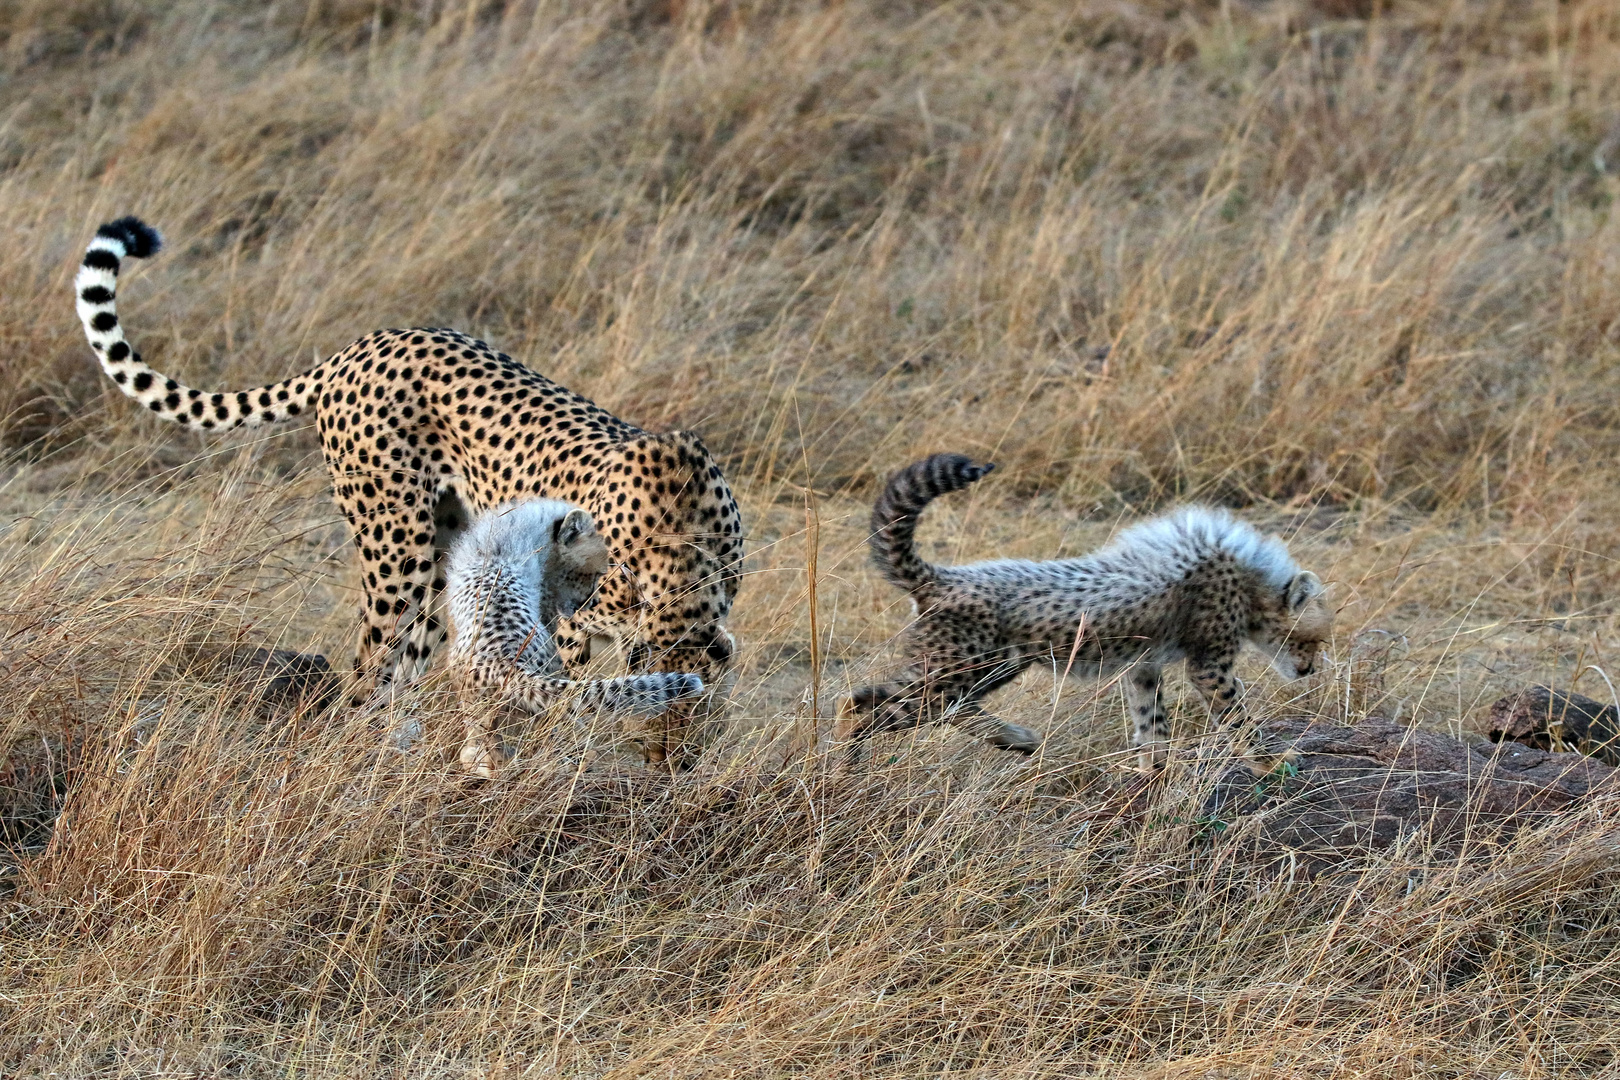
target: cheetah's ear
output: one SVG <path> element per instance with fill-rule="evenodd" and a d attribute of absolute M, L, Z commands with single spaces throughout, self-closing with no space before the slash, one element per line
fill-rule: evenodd
<path fill-rule="evenodd" d="M 1324 588 L 1318 577 L 1312 572 L 1304 571 L 1297 574 L 1290 580 L 1285 593 L 1285 604 L 1289 612 L 1298 612 L 1312 599 L 1323 594 Z"/>
<path fill-rule="evenodd" d="M 562 547 L 571 547 L 585 537 L 594 533 L 594 523 L 589 513 L 582 509 L 573 508 L 553 525 L 553 542 Z"/>

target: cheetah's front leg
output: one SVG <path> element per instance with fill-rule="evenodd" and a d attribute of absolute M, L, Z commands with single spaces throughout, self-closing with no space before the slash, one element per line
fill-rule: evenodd
<path fill-rule="evenodd" d="M 553 644 L 557 657 L 566 671 L 577 675 L 581 667 L 590 660 L 593 654 L 591 633 L 577 622 L 574 617 L 565 615 L 558 618 L 553 636 Z"/>
<path fill-rule="evenodd" d="M 368 474 L 347 476 L 334 494 L 353 528 L 365 608 L 356 654 L 356 697 L 372 687 L 371 704 L 386 704 L 397 688 L 411 681 L 425 669 L 445 630 L 434 607 L 443 571 L 435 551 L 432 503 L 419 483 Z"/>

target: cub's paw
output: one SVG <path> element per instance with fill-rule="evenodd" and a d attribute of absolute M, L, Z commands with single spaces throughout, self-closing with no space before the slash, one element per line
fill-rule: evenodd
<path fill-rule="evenodd" d="M 1286 780 L 1297 776 L 1300 771 L 1298 763 L 1299 755 L 1297 749 L 1291 747 L 1280 753 L 1269 752 L 1252 748 L 1242 759 L 1245 765 L 1255 778 L 1261 780 Z"/>
<path fill-rule="evenodd" d="M 1042 743 L 1042 735 L 1031 729 L 1013 724 L 1003 724 L 1000 730 L 989 737 L 989 741 L 997 747 L 1018 752 L 1027 755 L 1033 755 Z"/>
<path fill-rule="evenodd" d="M 491 780 L 507 761 L 507 757 L 497 740 L 488 736 L 478 736 L 469 739 L 464 743 L 459 756 L 460 765 L 467 774 Z"/>

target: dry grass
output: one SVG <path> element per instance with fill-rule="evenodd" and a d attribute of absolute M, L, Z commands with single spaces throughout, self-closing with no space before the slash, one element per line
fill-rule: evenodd
<path fill-rule="evenodd" d="M 925 540 L 939 559 L 1080 552 L 1138 513 L 1186 496 L 1221 500 L 1286 533 L 1343 606 L 1331 671 L 1302 688 L 1252 674 L 1260 707 L 1461 728 L 1504 689 L 1543 679 L 1607 698 L 1616 675 L 1620 418 L 1620 17 L 1609 2 L 942 3 L 597 2 L 0 0 L 0 385 L 7 529 L 0 551 L 0 1072 L 60 1076 L 781 1076 L 1534 1077 L 1607 1073 L 1620 1063 L 1614 807 L 1597 804 L 1486 859 L 1431 865 L 1422 836 L 1323 881 L 1294 881 L 1193 836 L 1172 784 L 1153 813 L 1117 819 L 1128 765 L 1117 691 L 1031 675 L 997 704 L 1050 737 L 1041 757 L 1013 762 L 941 730 L 889 741 L 866 774 L 833 771 L 815 748 L 835 698 L 879 663 L 904 611 L 864 565 L 863 522 L 873 478 L 923 452 L 951 447 L 996 459 L 1005 471 L 932 513 Z M 263 713 L 224 659 L 243 642 L 342 652 L 354 612 L 348 553 L 308 431 L 219 443 L 156 427 L 103 383 L 74 321 L 67 283 L 94 223 L 130 211 L 166 229 L 174 249 L 128 279 L 120 307 L 147 357 L 203 386 L 245 386 L 283 375 L 381 325 L 444 324 L 471 331 L 648 428 L 698 427 L 737 483 L 754 550 L 733 626 L 745 648 L 730 715 L 694 773 L 648 774 L 603 733 L 536 732 L 499 782 L 467 783 L 446 764 L 460 721 L 431 682 L 403 706 L 427 719 L 429 749 L 411 758 L 381 753 L 374 719 Z"/>

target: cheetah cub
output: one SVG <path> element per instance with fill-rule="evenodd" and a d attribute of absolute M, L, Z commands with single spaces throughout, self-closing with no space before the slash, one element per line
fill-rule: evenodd
<path fill-rule="evenodd" d="M 553 637 L 558 618 L 572 615 L 592 599 L 601 578 L 612 566 L 609 550 L 588 513 L 561 501 L 541 499 L 500 505 L 481 515 L 454 543 L 448 560 L 448 597 L 455 630 L 450 656 L 459 677 L 473 688 L 495 690 L 508 702 L 539 713 L 567 700 L 577 709 L 655 715 L 677 700 L 702 694 L 703 680 L 690 673 L 658 673 L 590 681 L 571 681 L 565 678 Z M 488 778 L 506 759 L 491 720 L 470 720 L 460 759 L 466 770 Z"/>
<path fill-rule="evenodd" d="M 892 476 L 875 505 L 869 547 L 885 579 L 910 593 L 918 616 L 902 638 L 910 666 L 898 683 L 860 688 L 841 708 L 840 735 L 853 741 L 869 735 L 943 720 L 1006 749 L 1033 754 L 1042 736 L 987 714 L 979 702 L 1035 662 L 1050 662 L 1095 679 L 1121 673 L 1134 725 L 1133 742 L 1145 771 L 1164 766 L 1170 731 L 1160 689 L 1164 666 L 1186 658 L 1191 680 L 1224 730 L 1231 731 L 1243 719 L 1234 664 L 1244 644 L 1256 647 L 1286 679 L 1309 675 L 1334 619 L 1317 576 L 1296 566 L 1281 539 L 1265 536 L 1221 510 L 1189 506 L 1129 528 L 1107 547 L 1084 557 L 1051 561 L 997 560 L 958 566 L 933 566 L 919 557 L 913 541 L 919 516 L 933 498 L 968 487 L 994 468 L 958 454 L 936 454 Z"/>

